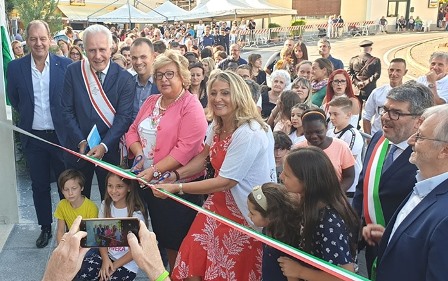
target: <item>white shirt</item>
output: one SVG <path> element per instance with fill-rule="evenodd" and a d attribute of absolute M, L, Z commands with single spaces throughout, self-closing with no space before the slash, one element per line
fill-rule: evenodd
<path fill-rule="evenodd" d="M 195 26 L 196 32 L 196 37 L 198 38 L 202 38 L 203 36 L 203 35 L 205 28 L 205 24 L 198 24 Z"/>
<path fill-rule="evenodd" d="M 392 88 L 389 83 L 373 90 L 366 102 L 362 118 L 371 122 L 371 135 L 373 136 L 377 131 L 381 130 L 381 117 L 379 114 L 379 108 L 385 105 L 387 95 Z"/>
<path fill-rule="evenodd" d="M 50 87 L 50 64 L 49 55 L 47 55 L 43 71 L 41 73 L 37 68 L 34 59 L 31 54 L 31 67 L 32 83 L 34 95 L 34 116 L 32 126 L 32 130 L 54 130 L 54 126 L 51 114 L 50 107 L 50 99 L 49 95 Z"/>
<path fill-rule="evenodd" d="M 397 148 L 393 155 L 393 161 L 395 161 L 407 148 L 408 146 L 407 139 L 402 142 L 397 144 L 390 142 L 391 145 L 395 145 Z M 392 147 L 389 147 L 389 151 L 390 149 Z"/>
<path fill-rule="evenodd" d="M 437 91 L 438 96 L 446 102 L 448 101 L 448 75 L 445 76 L 445 77 L 441 79 L 436 81 L 436 85 Z M 429 84 L 426 76 L 421 76 L 417 79 L 417 83 L 418 82 L 425 85 L 426 87 Z"/>
<path fill-rule="evenodd" d="M 108 250 L 109 256 L 115 261 L 123 256 L 129 251 L 129 247 L 109 247 Z M 127 207 L 122 209 L 116 208 L 112 202 L 110 206 L 111 212 L 111 218 L 119 218 L 128 217 L 128 212 Z M 130 271 L 137 273 L 139 268 L 135 261 L 132 261 L 124 265 L 123 266 Z M 138 218 L 140 220 L 144 220 L 144 215 L 140 212 L 133 212 L 132 217 Z M 100 218 L 104 218 L 104 201 L 102 201 L 98 217 Z M 150 228 L 148 229 L 152 230 L 151 222 L 149 222 Z"/>
<path fill-rule="evenodd" d="M 336 128 L 334 128 L 327 131 L 327 136 L 334 138 L 338 138 L 344 141 L 349 147 L 352 153 L 355 158 L 355 166 L 354 164 L 355 172 L 355 176 L 354 181 L 351 187 L 346 192 L 355 192 L 359 180 L 359 176 L 362 170 L 362 152 L 364 144 L 363 138 L 359 131 L 355 128 L 345 131 L 341 137 L 340 134 L 342 132 L 335 132 Z M 352 148 L 351 146 L 353 134 L 351 130 L 355 133 L 354 136 Z"/>
<path fill-rule="evenodd" d="M 390 243 L 391 239 L 399 226 L 405 219 L 424 198 L 435 188 L 448 178 L 448 172 L 427 179 L 423 179 L 418 170 L 416 177 L 417 182 L 411 195 L 408 200 L 398 214 L 391 232 L 388 243 Z"/>
<path fill-rule="evenodd" d="M 101 84 L 104 84 L 105 79 L 109 69 L 110 65 L 110 61 L 109 61 L 105 69 L 101 71 L 101 75 L 100 73 L 101 79 Z"/>

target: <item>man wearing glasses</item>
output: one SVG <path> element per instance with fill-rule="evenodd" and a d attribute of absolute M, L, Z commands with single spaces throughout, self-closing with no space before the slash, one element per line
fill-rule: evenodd
<path fill-rule="evenodd" d="M 383 226 L 387 226 L 392 216 L 401 203 L 412 190 L 415 184 L 415 176 L 417 167 L 408 161 L 413 149 L 408 145 L 407 141 L 411 135 L 415 133 L 421 115 L 425 109 L 433 106 L 433 97 L 429 88 L 414 81 L 410 81 L 390 90 L 385 103 L 380 112 L 381 116 L 382 131 L 377 132 L 373 137 L 367 149 L 363 167 L 353 201 L 353 206 L 358 214 L 365 224 L 379 224 Z M 366 246 L 366 259 L 367 269 L 370 277 L 373 263 L 377 255 L 377 248 L 373 246 Z"/>
<path fill-rule="evenodd" d="M 413 151 L 408 161 L 417 166 L 418 170 L 413 190 L 403 202 L 385 229 L 382 225 L 368 224 L 363 230 L 363 235 L 366 241 L 372 245 L 379 244 L 376 281 L 387 280 L 445 280 L 448 273 L 448 256 L 446 252 L 448 241 L 446 237 L 448 229 L 448 135 L 445 131 L 448 126 L 448 105 L 444 104 L 427 109 L 420 120 L 417 132 L 410 136 L 408 142 Z"/>

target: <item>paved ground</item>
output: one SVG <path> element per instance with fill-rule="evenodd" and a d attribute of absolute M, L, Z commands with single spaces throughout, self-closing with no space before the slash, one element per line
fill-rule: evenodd
<path fill-rule="evenodd" d="M 0 225 L 0 280 L 19 281 L 32 281 L 41 279 L 48 259 L 55 246 L 53 239 L 50 245 L 43 249 L 37 249 L 34 244 L 40 232 L 35 214 L 29 178 L 22 161 L 18 162 L 17 168 L 18 184 L 18 203 L 20 215 L 19 223 L 13 226 Z M 383 55 L 383 70 L 387 69 L 386 61 L 394 57 L 405 56 L 412 70 L 414 77 L 427 72 L 428 59 L 430 54 L 435 50 L 447 50 L 443 45 L 448 42 L 446 39 L 433 39 L 443 37 L 446 33 L 433 32 L 424 34 L 400 34 L 369 36 L 369 39 L 375 40 L 374 50 L 375 56 Z M 349 58 L 357 53 L 357 44 L 366 37 L 358 37 L 333 41 L 333 55 L 342 59 L 347 64 Z M 264 62 L 274 52 L 279 50 L 279 46 L 261 49 L 250 49 L 242 56 L 246 58 L 249 52 L 263 53 Z M 95 184 L 92 189 L 92 199 L 99 205 L 100 201 L 97 187 Z M 310 59 L 317 57 L 317 49 L 308 43 L 309 47 Z M 52 187 L 53 202 L 58 202 L 58 197 L 55 183 Z M 360 272 L 365 275 L 365 267 L 362 261 L 360 267 Z M 387 75 L 382 75 L 382 83 L 387 82 Z M 138 280 L 147 280 L 140 273 Z M 413 44 L 422 40 L 432 40 L 423 43 Z M 398 48 L 400 46 L 406 46 L 412 44 L 407 47 Z"/>

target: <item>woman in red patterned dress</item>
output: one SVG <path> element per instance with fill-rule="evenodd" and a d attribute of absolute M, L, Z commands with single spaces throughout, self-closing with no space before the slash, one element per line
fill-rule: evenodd
<path fill-rule="evenodd" d="M 242 78 L 232 72 L 218 72 L 210 77 L 208 88 L 208 109 L 213 118 L 212 128 L 207 135 L 206 144 L 203 151 L 186 165 L 172 173 L 181 179 L 204 169 L 205 158 L 209 155 L 211 163 L 216 171 L 215 177 L 202 181 L 179 184 L 162 184 L 157 186 L 173 193 L 210 194 L 203 207 L 243 225 L 253 226 L 248 216 L 247 197 L 254 186 L 276 180 L 274 154 L 274 142 L 271 130 L 263 121 L 251 96 L 250 90 Z M 171 278 L 175 280 L 261 280 L 261 270 L 262 246 L 260 242 L 205 215 L 198 214 L 181 246 Z M 164 197 L 160 192 L 157 196 Z"/>

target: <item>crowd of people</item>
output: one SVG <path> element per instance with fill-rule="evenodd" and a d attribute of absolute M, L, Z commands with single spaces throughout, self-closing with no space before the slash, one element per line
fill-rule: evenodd
<path fill-rule="evenodd" d="M 371 55 L 373 42 L 366 39 L 360 43 L 360 53 L 345 63 L 332 56 L 330 39 L 322 38 L 317 44 L 321 58 L 309 62 L 306 44 L 291 39 L 263 65 L 260 54 L 251 54 L 247 61 L 241 57 L 241 46 L 236 42 L 225 44 L 210 37 L 212 26 L 203 25 L 203 39 L 191 40 L 191 26 L 179 24 L 161 29 L 147 27 L 127 33 L 100 25 L 89 26 L 79 38 L 69 32 L 54 42 L 63 54 L 51 54 L 52 38 L 47 24 L 36 19 L 26 27 L 26 44 L 30 51 L 10 63 L 7 71 L 9 100 L 20 116 L 19 126 L 41 138 L 95 158 L 130 169 L 142 181 L 128 180 L 24 134 L 21 139 L 30 172 L 34 201 L 41 233 L 36 242 L 38 248 L 46 247 L 52 237 L 52 221 L 50 189 L 51 171 L 59 177 L 60 201 L 54 215 L 58 220 L 57 235 L 58 247 L 53 255 L 77 260 L 65 273 L 57 271 L 62 261 L 52 257 L 45 276 L 69 276 L 58 280 L 134 279 L 139 267 L 155 280 L 333 280 L 330 274 L 303 264 L 293 258 L 203 214 L 167 198 L 162 189 L 215 213 L 274 238 L 355 273 L 358 252 L 365 247 L 369 276 L 376 274 L 378 280 L 404 279 L 409 280 L 444 279 L 448 255 L 444 254 L 447 212 L 445 207 L 448 170 L 447 102 L 448 98 L 448 53 L 436 52 L 431 55 L 429 72 L 416 80 L 403 83 L 407 62 L 400 58 L 393 59 L 388 68 L 389 83 L 377 87 L 376 82 L 381 75 L 381 60 Z M 130 247 L 113 247 L 65 252 L 68 243 L 75 248 L 84 233 L 78 232 L 79 214 L 84 218 L 135 217 L 143 221 L 140 228 L 141 247 L 129 233 Z M 102 202 L 99 207 L 89 200 L 94 172 L 97 177 Z M 365 133 L 372 136 L 364 159 L 360 122 Z M 154 237 L 146 229 L 156 233 L 158 245 L 154 245 Z M 89 137 L 93 132 L 101 137 L 95 141 Z M 402 266 L 402 259 L 415 267 Z"/>

